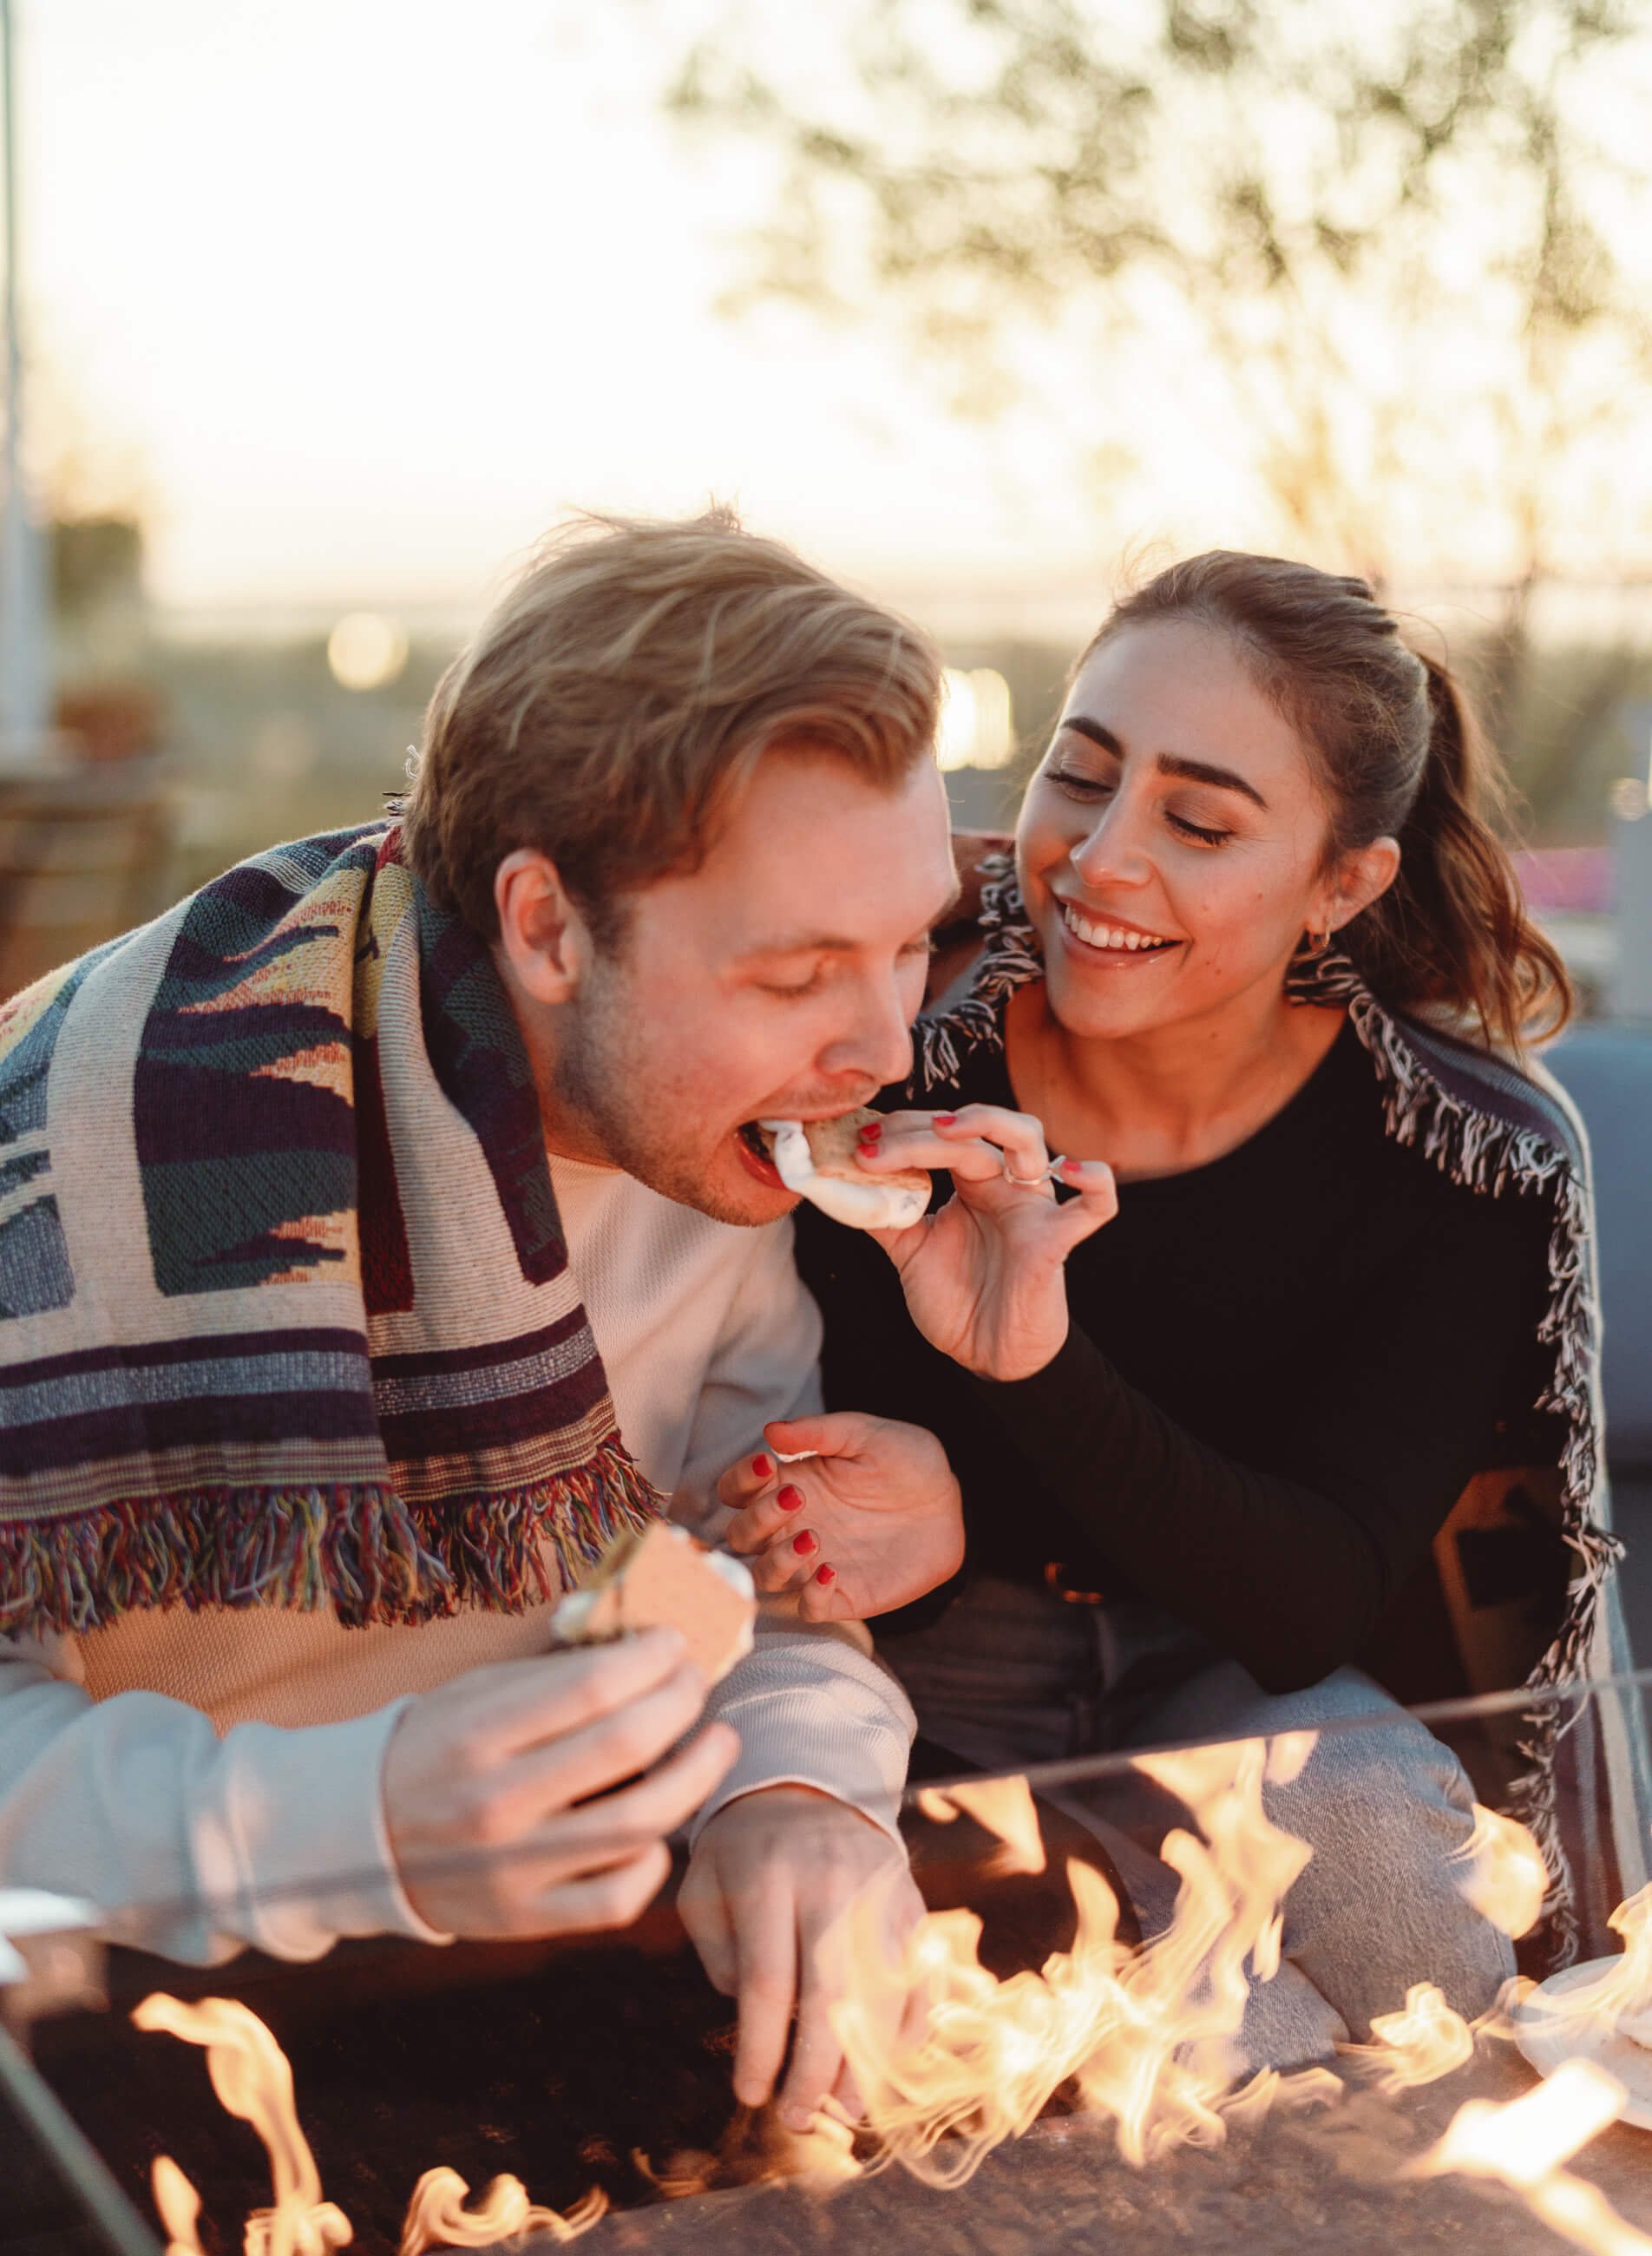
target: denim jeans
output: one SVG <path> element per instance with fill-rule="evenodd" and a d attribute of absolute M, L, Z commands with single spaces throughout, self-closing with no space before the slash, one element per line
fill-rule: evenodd
<path fill-rule="evenodd" d="M 1350 1718 L 1378 1719 L 1361 1730 L 1325 1731 L 1295 1780 L 1262 1790 L 1269 1820 L 1310 1844 L 1313 1857 L 1285 1899 L 1282 1966 L 1271 1981 L 1255 1981 L 1237 2047 L 1244 2068 L 1284 2067 L 1328 2055 L 1338 2043 L 1368 2039 L 1372 2016 L 1401 2007 L 1408 1985 L 1429 1979 L 1467 2017 L 1486 2011 L 1515 1967 L 1509 1941 L 1471 1908 L 1458 1886 L 1461 1854 L 1472 1829 L 1472 1791 L 1458 1759 L 1366 1676 L 1345 1667 L 1306 1691 L 1270 1696 L 1248 1673 L 1155 1607 L 1132 1599 L 1077 1605 L 1044 1590 L 983 1576 L 933 1626 L 879 1639 L 879 1651 L 907 1687 L 924 1736 L 971 1766 L 1002 1773 L 1044 1761 L 1181 1741 L 1260 1737 L 1324 1728 Z M 1145 1777 L 1061 1787 L 1047 1795 L 1102 1842 L 1133 1897 L 1146 1937 L 1168 1922 L 1178 1879 L 1154 1851 L 1188 1813 Z"/>

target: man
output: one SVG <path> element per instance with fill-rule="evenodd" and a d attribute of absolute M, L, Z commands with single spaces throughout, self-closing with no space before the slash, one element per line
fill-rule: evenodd
<path fill-rule="evenodd" d="M 304 1958 L 347 1934 L 509 1936 L 628 1921 L 661 1883 L 668 1833 L 698 1812 L 683 1911 L 714 1979 L 741 2000 L 736 2095 L 767 2097 L 799 2008 L 784 2107 L 801 2122 L 839 2073 L 814 1946 L 851 1892 L 882 1881 L 894 1917 L 911 1914 L 894 1822 L 912 1717 L 858 1626 L 773 1615 L 684 1746 L 706 1692 L 668 1632 L 592 1653 L 547 1655 L 549 1607 L 613 1533 L 660 1506 L 703 1523 L 729 1461 L 763 1444 L 817 1449 L 896 1491 L 951 1486 L 937 1447 L 909 1429 L 815 1416 L 816 1315 L 791 1267 L 787 1195 L 743 1132 L 758 1117 L 837 1115 L 906 1071 L 932 923 L 955 891 L 942 795 L 928 754 L 939 688 L 935 654 L 912 630 L 717 514 L 686 525 L 591 524 L 547 546 L 438 686 L 402 821 L 273 850 L 15 1001 L 0 1019 L 0 1882 L 57 1886 L 91 1899 L 112 1934 L 202 1961 L 249 1943 Z"/>

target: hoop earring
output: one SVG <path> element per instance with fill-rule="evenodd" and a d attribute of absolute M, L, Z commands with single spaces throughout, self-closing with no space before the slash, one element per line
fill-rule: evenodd
<path fill-rule="evenodd" d="M 1328 927 L 1317 933 L 1310 929 L 1305 929 L 1301 951 L 1303 961 L 1317 961 L 1330 952 L 1333 936 L 1333 929 Z"/>

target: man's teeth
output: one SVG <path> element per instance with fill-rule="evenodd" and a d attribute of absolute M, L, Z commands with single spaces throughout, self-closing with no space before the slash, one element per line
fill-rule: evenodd
<path fill-rule="evenodd" d="M 1174 942 L 1138 931 L 1111 927 L 1093 923 L 1081 916 L 1070 905 L 1062 904 L 1063 918 L 1070 930 L 1091 946 L 1137 952 L 1144 949 L 1151 951 L 1172 946 Z"/>

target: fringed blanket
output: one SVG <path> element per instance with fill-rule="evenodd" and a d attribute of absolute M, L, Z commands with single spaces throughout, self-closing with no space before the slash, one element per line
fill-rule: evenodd
<path fill-rule="evenodd" d="M 1523 1768 L 1509 1781 L 1505 1803 L 1534 1831 L 1550 1872 L 1546 1957 L 1552 1965 L 1569 1962 L 1583 1937 L 1592 1950 L 1615 1949 L 1605 1914 L 1646 1879 L 1647 1822 L 1652 1814 L 1652 1775 L 1638 1695 L 1590 1696 L 1587 1685 L 1629 1665 L 1612 1574 L 1622 1547 L 1609 1529 L 1598 1371 L 1598 1303 L 1586 1143 L 1580 1123 L 1557 1085 L 1384 1008 L 1345 956 L 1331 953 L 1294 972 L 1287 990 L 1294 1002 L 1345 1006 L 1381 1089 L 1387 1129 L 1472 1194 L 1542 1195 L 1550 1202 L 1550 1298 L 1539 1336 L 1552 1355 L 1551 1378 L 1535 1411 L 1557 1414 L 1564 1434 L 1558 1465 L 1557 1529 L 1573 1560 L 1564 1611 L 1526 1680 L 1536 1695 L 1577 1686 L 1571 1696 L 1535 1698 L 1518 1745 Z M 981 953 L 965 991 L 920 1021 L 911 1102 L 956 1082 L 963 1058 L 984 1044 L 1001 1043 L 1004 998 L 1044 972 L 1037 939 L 1021 903 L 1009 857 L 999 853 L 979 861 Z M 1475 1652 L 1476 1622 L 1459 1606 L 1452 1621 L 1465 1681 L 1478 1692 L 1500 1681 Z"/>
<path fill-rule="evenodd" d="M 385 823 L 279 848 L 235 869 L 156 921 L 51 976 L 0 1010 L 0 1630 L 90 1630 L 138 1605 L 332 1605 L 349 1624 L 410 1622 L 469 1604 L 516 1611 L 575 1579 L 621 1526 L 642 1524 L 662 1505 L 620 1442 L 603 1367 L 566 1259 L 527 1058 L 489 953 L 459 921 L 436 910 L 398 857 L 398 828 Z"/>

